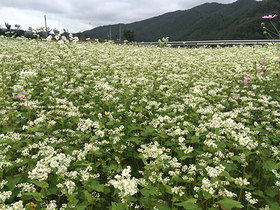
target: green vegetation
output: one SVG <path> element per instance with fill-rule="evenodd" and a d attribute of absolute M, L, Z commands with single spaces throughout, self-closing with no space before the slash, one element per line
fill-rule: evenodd
<path fill-rule="evenodd" d="M 124 29 L 123 30 L 123 35 L 124 39 L 130 42 L 136 41 L 135 40 L 135 32 L 127 28 L 126 28 Z"/>
<path fill-rule="evenodd" d="M 45 41 L 0 36 L 0 43 L 0 104 L 1 108 L 0 117 L 0 208 L 12 210 L 100 209 L 123 210 L 139 209 L 144 210 L 177 210 L 256 209 L 279 209 L 280 165 L 280 84 L 279 75 L 280 63 L 279 45 L 218 47 L 214 48 L 173 48 L 166 46 L 167 38 L 160 40 L 160 47 L 136 45 L 93 42 L 84 42 L 77 44 L 78 38 L 57 37 L 58 41 Z"/>
<path fill-rule="evenodd" d="M 159 16 L 136 22 L 128 24 L 120 24 L 104 26 L 99 27 L 83 32 L 88 34 L 91 39 L 106 39 L 110 28 L 111 28 L 112 38 L 114 39 L 118 39 L 120 26 L 135 31 L 135 40 L 140 42 L 143 41 L 157 41 L 159 37 L 164 37 L 168 36 L 170 41 L 210 40 L 227 39 L 261 39 L 266 38 L 263 34 L 262 27 L 261 29 L 262 16 L 270 14 L 280 14 L 280 2 L 276 0 L 254 1 L 256 0 L 239 0 L 230 4 L 207 3 L 188 10 L 171 12 Z"/>

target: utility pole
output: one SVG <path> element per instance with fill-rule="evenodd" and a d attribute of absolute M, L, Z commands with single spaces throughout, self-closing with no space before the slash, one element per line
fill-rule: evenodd
<path fill-rule="evenodd" d="M 46 19 L 46 15 L 44 15 L 45 23 L 46 36 L 48 37 L 48 32 Z"/>
<path fill-rule="evenodd" d="M 121 23 L 119 29 L 119 34 L 120 40 L 121 42 Z"/>

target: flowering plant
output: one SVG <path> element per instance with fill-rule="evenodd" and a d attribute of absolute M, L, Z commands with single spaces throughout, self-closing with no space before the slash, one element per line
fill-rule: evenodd
<path fill-rule="evenodd" d="M 280 38 L 280 33 L 278 29 L 277 29 L 275 25 L 272 21 L 272 19 L 276 18 L 279 15 L 274 14 L 276 15 L 270 15 L 261 17 L 264 19 L 268 19 L 272 26 L 273 26 L 273 30 L 269 29 L 266 26 L 265 28 L 265 23 L 260 24 L 263 26 L 264 33 L 268 38 L 269 40 L 270 38 L 273 39 L 275 38 L 272 36 L 277 36 L 275 37 Z"/>
<path fill-rule="evenodd" d="M 278 76 L 279 60 L 275 56 L 278 45 L 205 48 L 184 48 L 166 47 L 167 37 L 161 41 L 162 47 L 106 44 L 99 42 L 82 42 L 78 48 L 71 44 L 58 45 L 53 42 L 32 41 L 0 37 L 1 92 L 0 129 L 0 209 L 61 209 L 109 209 L 116 210 L 149 209 L 168 210 L 191 209 L 203 210 L 218 209 L 279 209 L 279 200 L 280 172 L 279 168 L 280 152 L 279 138 L 280 134 L 280 93 Z M 252 66 L 252 59 L 259 62 Z M 66 38 L 59 38 L 64 43 Z"/>
<path fill-rule="evenodd" d="M 16 96 L 21 99 L 21 98 L 25 98 L 25 97 L 27 93 L 28 92 L 21 92 Z"/>

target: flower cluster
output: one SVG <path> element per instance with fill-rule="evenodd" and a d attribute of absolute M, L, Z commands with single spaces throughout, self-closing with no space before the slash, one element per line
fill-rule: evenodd
<path fill-rule="evenodd" d="M 131 171 L 131 167 L 129 166 L 127 166 L 127 168 L 123 170 L 121 175 L 115 175 L 114 179 L 111 180 L 107 183 L 112 185 L 116 188 L 120 190 L 119 195 L 123 200 L 127 197 L 125 196 L 132 196 L 137 193 L 138 189 L 137 186 L 139 182 L 139 180 L 133 177 L 131 179 L 131 174 L 130 176 Z"/>
<path fill-rule="evenodd" d="M 279 58 L 276 54 L 279 45 L 257 46 L 239 46 L 207 48 L 173 48 L 138 45 L 116 45 L 111 42 L 85 42 L 75 45 L 69 42 L 79 39 L 72 37 L 57 36 L 55 41 L 48 41 L 0 38 L 0 55 L 10 55 L 3 66 L 3 82 L 1 99 L 0 170 L 2 179 L 0 183 L 1 208 L 6 209 L 43 208 L 48 209 L 78 209 L 95 207 L 99 209 L 153 209 L 181 208 L 186 205 L 194 209 L 209 209 L 218 208 L 229 201 L 229 208 L 254 205 L 265 208 L 277 205 L 277 190 L 280 185 L 277 161 L 280 161 L 280 146 L 277 140 L 280 134 L 279 71 Z M 169 39 L 165 38 L 160 41 L 163 47 Z"/>

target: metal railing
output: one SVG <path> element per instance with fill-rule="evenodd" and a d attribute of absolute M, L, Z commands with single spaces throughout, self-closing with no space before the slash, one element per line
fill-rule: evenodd
<path fill-rule="evenodd" d="M 172 41 L 165 43 L 173 46 L 201 46 L 226 45 L 261 45 L 275 43 L 280 43 L 280 39 L 276 39 L 278 40 L 218 40 L 200 41 Z M 137 44 L 141 45 L 159 45 L 159 43 L 157 42 L 137 42 Z"/>

